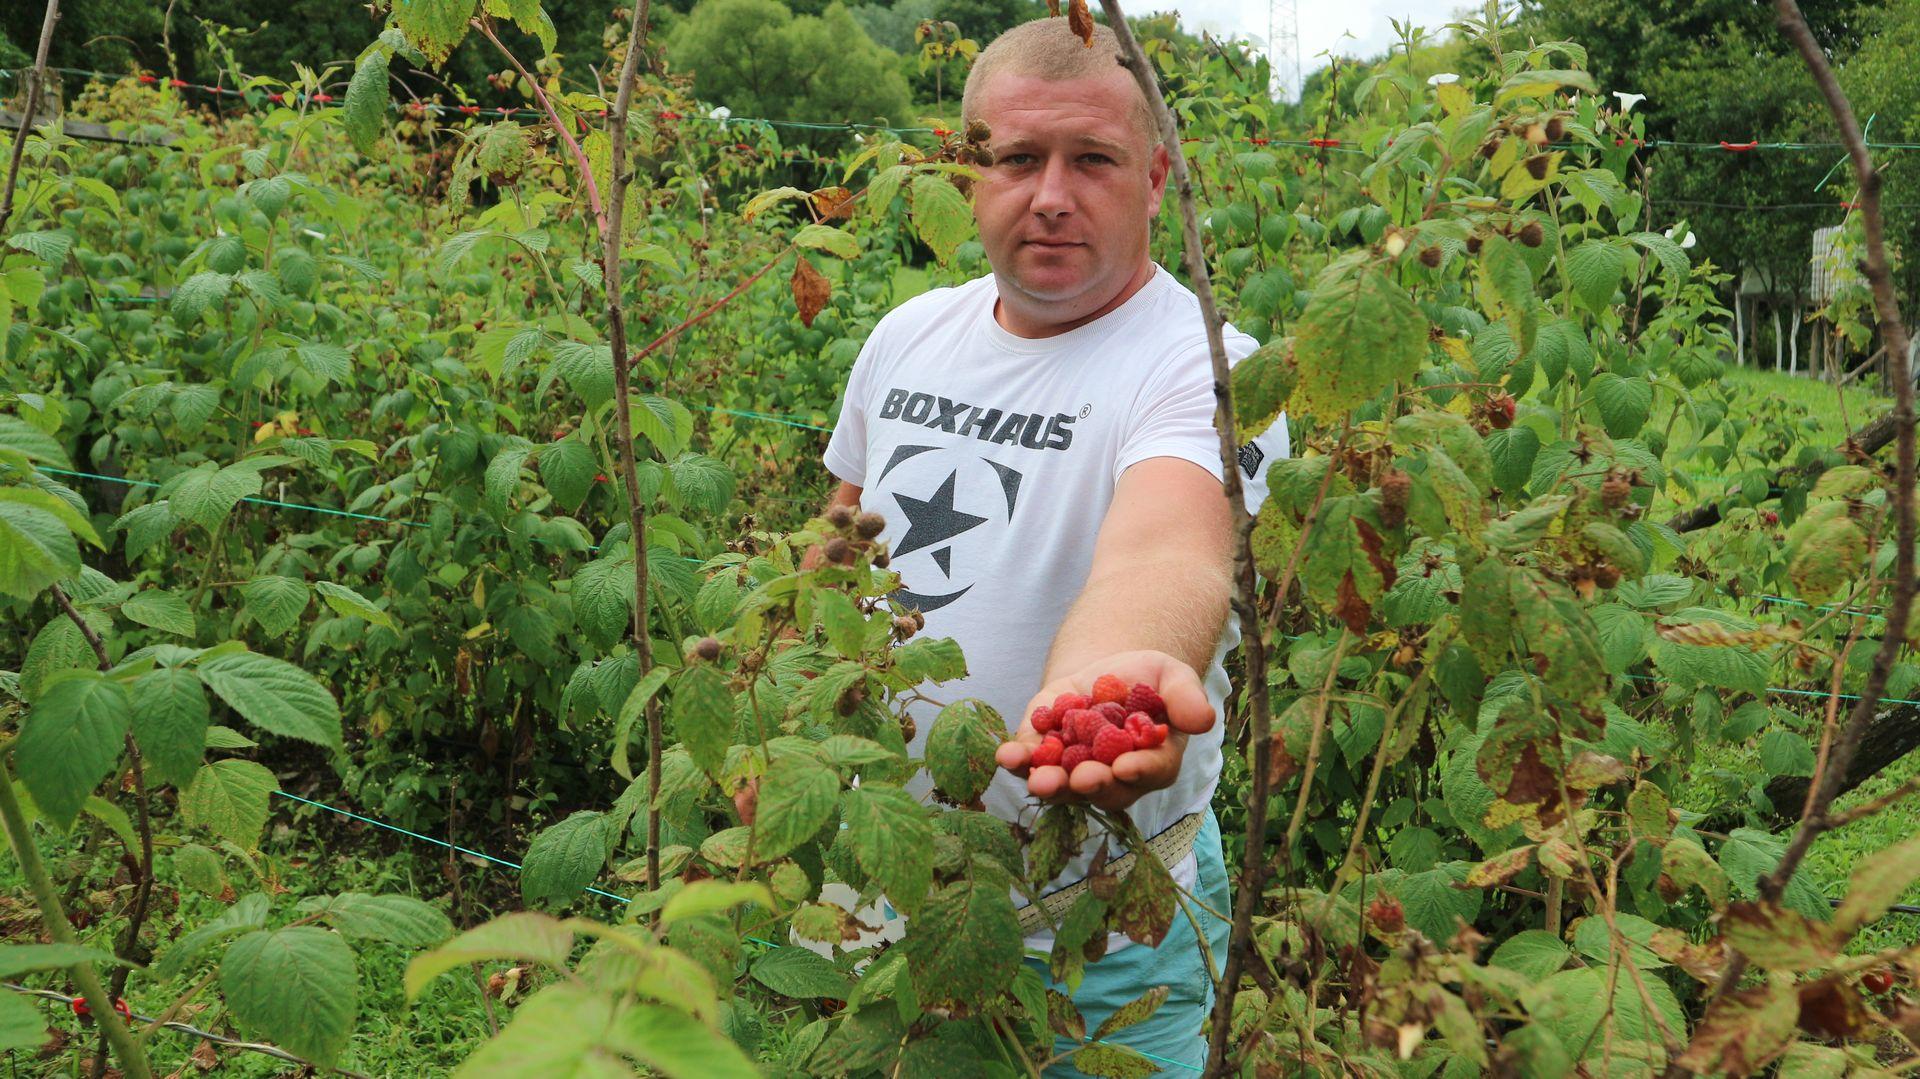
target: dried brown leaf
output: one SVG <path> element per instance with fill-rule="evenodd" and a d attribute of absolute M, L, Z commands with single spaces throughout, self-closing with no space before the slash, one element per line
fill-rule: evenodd
<path fill-rule="evenodd" d="M 815 318 L 826 306 L 831 296 L 831 282 L 804 257 L 797 257 L 795 268 L 790 282 L 793 296 L 800 318 L 805 326 L 810 327 Z"/>

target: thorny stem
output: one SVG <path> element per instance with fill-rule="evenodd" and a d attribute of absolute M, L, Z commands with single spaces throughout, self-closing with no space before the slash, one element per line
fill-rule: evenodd
<path fill-rule="evenodd" d="M 115 969 L 110 977 L 110 996 L 117 999 L 123 994 L 132 964 L 143 962 L 145 957 L 139 954 L 139 936 L 147 915 L 152 888 L 153 843 L 142 757 L 131 732 L 123 736 L 135 789 L 136 820 L 141 842 L 139 876 L 125 933 L 115 953 L 128 963 Z M 95 655 L 99 670 L 106 672 L 112 665 L 103 639 L 80 614 L 62 588 L 54 583 L 49 592 L 65 614 L 79 629 Z M 109 1044 L 104 1026 L 91 1067 L 92 1076 L 97 1079 L 104 1075 Z"/>
<path fill-rule="evenodd" d="M 619 78 L 616 97 L 608 116 L 611 168 L 609 196 L 611 204 L 599 218 L 603 248 L 602 264 L 611 355 L 614 359 L 616 433 L 620 454 L 620 473 L 628 504 L 633 553 L 634 598 L 631 632 L 641 678 L 652 666 L 647 508 L 639 490 L 630 398 L 630 367 L 620 360 L 628 351 L 623 303 L 621 254 L 623 245 L 625 194 L 631 175 L 627 154 L 628 117 L 640 59 L 644 50 L 650 0 L 640 0 Z M 646 858 L 649 887 L 659 888 L 660 817 L 658 795 L 661 782 L 662 728 L 656 694 L 645 706 L 648 747 L 648 790 Z"/>
<path fill-rule="evenodd" d="M 0 766 L 0 819 L 53 943 L 78 946 L 78 940 L 60 904 L 58 894 L 37 849 L 13 787 L 13 777 Z M 66 968 L 108 1040 L 125 1076 L 129 1079 L 151 1079 L 149 1062 L 125 1023 L 113 1009 L 111 998 L 91 962 L 83 961 Z"/>
<path fill-rule="evenodd" d="M 1266 650 L 1257 607 L 1257 578 L 1250 545 L 1253 520 L 1246 507 L 1239 469 L 1228 357 L 1223 336 L 1223 319 L 1214 298 L 1200 230 L 1192 177 L 1181 145 L 1179 127 L 1158 85 L 1154 71 L 1128 25 L 1118 0 L 1102 0 L 1103 9 L 1121 50 L 1121 62 L 1131 72 L 1153 112 L 1170 164 L 1171 183 L 1178 195 L 1183 238 L 1183 265 L 1202 312 L 1214 380 L 1215 419 L 1223 468 L 1223 483 L 1234 527 L 1235 591 L 1232 606 L 1246 632 L 1242 643 L 1251 720 L 1253 782 L 1248 803 L 1248 838 L 1223 974 L 1222 989 L 1216 998 L 1207 1069 L 1216 1074 L 1224 1063 L 1233 1000 L 1251 938 L 1251 920 L 1262 889 L 1266 869 L 1263 844 L 1269 788 L 1270 712 L 1266 682 Z"/>
<path fill-rule="evenodd" d="M 1909 363 L 1909 337 L 1894 293 L 1884 239 L 1880 196 L 1883 178 L 1875 169 L 1851 105 L 1794 0 L 1774 0 L 1778 25 L 1802 56 L 1839 129 L 1855 175 L 1866 246 L 1863 273 L 1870 283 L 1887 353 L 1888 374 L 1895 390 L 1895 406 L 1890 416 L 1896 448 L 1896 470 L 1892 495 L 1896 532 L 1892 588 L 1882 639 L 1848 719 L 1835 738 L 1824 770 L 1814 778 L 1813 794 L 1778 865 L 1758 881 L 1758 894 L 1763 902 L 1777 903 L 1817 837 L 1835 826 L 1828 813 L 1874 714 L 1892 668 L 1904 644 L 1916 582 L 1914 574 L 1915 514 L 1915 393 Z M 1747 967 L 1746 957 L 1735 951 L 1718 981 L 1709 1008 L 1738 984 Z M 1676 1064 L 1669 1064 L 1666 1076 L 1676 1079 L 1685 1072 Z"/>
<path fill-rule="evenodd" d="M 581 173 L 590 208 L 594 216 L 599 232 L 604 236 L 608 230 L 607 207 L 601 197 L 591 164 L 583 149 L 560 118 L 540 84 L 522 65 L 515 55 L 497 38 L 487 20 L 476 18 L 469 21 L 472 26 L 480 31 L 510 63 L 527 84 L 557 137 L 568 149 Z M 643 18 L 638 24 L 644 33 L 645 22 Z M 643 9 L 650 0 L 642 0 Z"/>
<path fill-rule="evenodd" d="M 46 75 L 50 44 L 59 16 L 59 0 L 47 0 L 34 66 L 30 71 L 28 91 L 21 123 L 13 142 L 4 189 L 0 194 L 0 231 L 4 231 L 13 212 L 15 192 L 26 141 L 34 125 L 33 121 L 38 108 Z"/>

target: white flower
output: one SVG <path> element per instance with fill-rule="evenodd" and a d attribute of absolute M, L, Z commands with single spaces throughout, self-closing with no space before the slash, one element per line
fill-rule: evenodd
<path fill-rule="evenodd" d="M 303 228 L 302 231 L 305 235 L 315 239 L 326 239 L 325 234 L 310 228 Z"/>
<path fill-rule="evenodd" d="M 853 134 L 853 138 L 857 143 L 864 144 L 867 140 L 863 134 L 857 132 Z"/>
<path fill-rule="evenodd" d="M 1634 105 L 1646 99 L 1646 95 L 1619 91 L 1614 91 L 1613 96 L 1620 102 L 1622 114 L 1630 112 Z"/>
<path fill-rule="evenodd" d="M 1436 87 L 1443 85 L 1459 82 L 1459 75 L 1451 72 L 1443 72 L 1431 75 L 1427 81 L 1428 85 Z"/>
<path fill-rule="evenodd" d="M 723 105 L 714 108 L 709 114 L 709 118 L 718 121 L 724 121 L 730 118 L 731 114 L 731 110 L 727 107 Z"/>
<path fill-rule="evenodd" d="M 1684 237 L 1677 242 L 1682 249 L 1689 249 L 1695 246 L 1697 242 L 1697 238 L 1693 232 L 1689 230 Z M 1665 230 L 1664 235 L 1669 239 L 1674 239 L 1676 226 Z"/>

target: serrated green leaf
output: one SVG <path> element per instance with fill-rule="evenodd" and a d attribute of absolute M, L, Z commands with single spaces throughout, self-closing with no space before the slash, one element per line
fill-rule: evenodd
<path fill-rule="evenodd" d="M 824 998 L 845 1001 L 852 987 L 846 976 L 830 961 L 808 949 L 797 947 L 783 947 L 774 950 L 753 963 L 751 970 L 752 978 L 779 995 L 799 999 Z"/>
<path fill-rule="evenodd" d="M 159 589 L 148 589 L 135 594 L 121 605 L 121 613 L 132 621 L 178 635 L 193 638 L 197 631 L 196 621 L 185 600 L 170 592 Z"/>
<path fill-rule="evenodd" d="M 1298 409 L 1331 420 L 1380 394 L 1395 383 L 1412 378 L 1427 350 L 1427 323 L 1410 296 L 1380 265 L 1342 266 L 1337 263 L 1318 282 L 1306 309 L 1295 323 L 1293 355 L 1299 373 L 1293 399 Z"/>
<path fill-rule="evenodd" d="M 342 935 L 353 938 L 384 941 L 408 947 L 427 947 L 440 944 L 453 935 L 453 925 L 449 918 L 437 908 L 409 896 L 348 892 L 331 896 L 315 897 L 301 902 L 299 909 L 305 912 L 317 912 Z"/>
<path fill-rule="evenodd" d="M 289 1051 L 323 1063 L 334 1061 L 347 1045 L 358 1008 L 358 986 L 352 950 L 339 934 L 313 926 L 291 926 L 275 930 L 255 930 L 228 946 L 221 964 L 221 991 L 234 1018 Z"/>
<path fill-rule="evenodd" d="M 313 584 L 313 588 L 335 612 L 344 616 L 358 617 L 372 624 L 391 629 L 397 628 L 388 612 L 381 608 L 352 588 L 333 582 L 320 581 Z"/>
<path fill-rule="evenodd" d="M 580 811 L 541 831 L 535 838 L 524 856 L 520 882 L 523 900 L 530 904 L 562 904 L 573 901 L 599 876 L 612 852 L 614 837 L 610 835 L 605 814 L 598 811 Z"/>
<path fill-rule="evenodd" d="M 15 765 L 20 779 L 43 815 L 63 830 L 70 827 L 93 789 L 109 774 L 120 757 L 130 725 L 132 702 L 124 685 L 95 671 L 79 670 L 58 673 L 49 678 L 34 702 L 14 749 Z"/>
<path fill-rule="evenodd" d="M 698 766 L 711 775 L 717 773 L 724 762 L 727 746 L 732 742 L 736 704 L 724 674 L 709 666 L 700 665 L 686 668 L 672 681 L 673 693 L 667 712 L 673 732 Z"/>
<path fill-rule="evenodd" d="M 937 261 L 944 265 L 950 261 L 959 245 L 974 233 L 974 220 L 968 198 L 944 176 L 934 173 L 921 173 L 914 176 L 909 187 L 910 219 L 916 235 L 933 251 Z"/>
<path fill-rule="evenodd" d="M 914 986 L 922 1002 L 949 1001 L 977 1004 L 1008 988 L 1020 967 L 1022 954 L 1019 925 L 1005 883 L 966 878 L 936 890 L 915 914 L 899 946 L 907 954 Z"/>
<path fill-rule="evenodd" d="M 152 778 L 181 788 L 189 784 L 203 761 L 210 712 L 200 681 L 191 671 L 179 668 L 157 668 L 140 676 L 132 685 L 132 732 Z"/>
<path fill-rule="evenodd" d="M 933 828 L 925 807 L 903 788 L 877 783 L 866 783 L 846 791 L 841 800 L 848 830 L 841 841 L 848 843 L 860 868 L 881 885 L 890 900 L 899 909 L 910 912 L 917 910 L 931 883 L 934 851 Z"/>
<path fill-rule="evenodd" d="M 831 818 L 839 788 L 839 777 L 831 768 L 810 754 L 794 752 L 777 757 L 760 780 L 752 850 L 755 861 L 767 861 L 780 857 L 811 838 Z"/>
<path fill-rule="evenodd" d="M 240 715 L 262 730 L 336 749 L 341 747 L 341 720 L 339 708 L 332 694 L 309 673 L 283 660 L 243 650 L 219 655 L 201 662 L 196 669 L 202 681 Z"/>
<path fill-rule="evenodd" d="M 283 636 L 297 625 L 309 602 L 310 591 L 306 582 L 298 578 L 273 575 L 262 575 L 253 578 L 239 587 L 245 603 L 244 612 L 270 636 Z"/>
<path fill-rule="evenodd" d="M 994 756 L 998 746 L 1008 737 L 1004 721 L 992 708 L 977 700 L 960 700 L 943 708 L 933 724 L 926 743 L 926 766 L 940 790 L 952 801 L 964 804 L 972 801 L 984 793 L 998 767 Z"/>
<path fill-rule="evenodd" d="M 409 1000 L 417 998 L 426 985 L 442 974 L 473 962 L 501 959 L 513 959 L 540 963 L 557 968 L 565 965 L 574 943 L 574 934 L 564 923 L 550 916 L 534 912 L 517 912 L 500 917 L 461 934 L 443 946 L 410 961 L 404 977 L 404 989 Z"/>
<path fill-rule="evenodd" d="M 270 812 L 270 798 L 277 785 L 272 772 L 255 762 L 236 759 L 224 759 L 202 766 L 180 796 L 181 817 L 189 827 L 200 827 L 250 850 L 256 847 Z"/>

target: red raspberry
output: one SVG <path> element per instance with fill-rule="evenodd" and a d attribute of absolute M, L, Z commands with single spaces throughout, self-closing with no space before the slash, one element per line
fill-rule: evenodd
<path fill-rule="evenodd" d="M 1084 695 L 1072 693 L 1067 693 L 1057 696 L 1051 707 L 1056 712 L 1062 715 L 1074 710 L 1087 708 L 1091 706 L 1091 700 Z"/>
<path fill-rule="evenodd" d="M 1114 726 L 1118 727 L 1123 725 L 1128 713 L 1124 706 L 1116 702 L 1108 701 L 1100 704 L 1095 707 L 1094 711 Z"/>
<path fill-rule="evenodd" d="M 1057 737 L 1048 737 L 1031 752 L 1030 767 L 1039 767 L 1060 764 L 1066 745 Z"/>
<path fill-rule="evenodd" d="M 1117 676 L 1110 674 L 1102 674 L 1094 683 L 1092 689 L 1092 699 L 1096 704 L 1108 702 L 1121 702 L 1127 697 L 1128 691 L 1126 684 Z"/>
<path fill-rule="evenodd" d="M 1076 709 L 1066 714 L 1064 721 L 1064 729 L 1067 736 L 1065 740 L 1069 745 L 1076 744 L 1091 746 L 1094 738 L 1100 728 L 1106 725 L 1104 718 L 1096 712 L 1089 709 Z"/>
<path fill-rule="evenodd" d="M 1144 727 L 1137 735 L 1137 748 L 1144 749 L 1156 748 L 1165 742 L 1169 733 L 1168 725 L 1155 723 Z"/>
<path fill-rule="evenodd" d="M 1399 901 L 1391 896 L 1380 896 L 1370 903 L 1367 912 L 1368 917 L 1382 932 L 1391 934 L 1400 932 L 1405 927 L 1404 911 Z"/>
<path fill-rule="evenodd" d="M 1073 744 L 1065 747 L 1059 763 L 1070 775 L 1078 765 L 1092 758 L 1092 751 L 1087 745 Z"/>
<path fill-rule="evenodd" d="M 1037 733 L 1045 734 L 1058 730 L 1061 726 L 1060 715 L 1047 706 L 1040 706 L 1033 711 L 1030 721 L 1032 726 Z"/>
<path fill-rule="evenodd" d="M 1135 711 L 1127 716 L 1123 726 L 1125 730 L 1133 734 L 1138 741 L 1142 729 L 1153 726 L 1155 722 L 1145 712 Z"/>
<path fill-rule="evenodd" d="M 1132 687 L 1123 703 L 1128 712 L 1143 712 L 1156 721 L 1165 717 L 1165 704 L 1154 688 L 1141 682 Z"/>
<path fill-rule="evenodd" d="M 1094 759 L 1110 765 L 1121 755 L 1136 748 L 1134 737 L 1131 733 L 1117 727 L 1106 727 L 1099 732 L 1093 745 L 1092 751 Z"/>

